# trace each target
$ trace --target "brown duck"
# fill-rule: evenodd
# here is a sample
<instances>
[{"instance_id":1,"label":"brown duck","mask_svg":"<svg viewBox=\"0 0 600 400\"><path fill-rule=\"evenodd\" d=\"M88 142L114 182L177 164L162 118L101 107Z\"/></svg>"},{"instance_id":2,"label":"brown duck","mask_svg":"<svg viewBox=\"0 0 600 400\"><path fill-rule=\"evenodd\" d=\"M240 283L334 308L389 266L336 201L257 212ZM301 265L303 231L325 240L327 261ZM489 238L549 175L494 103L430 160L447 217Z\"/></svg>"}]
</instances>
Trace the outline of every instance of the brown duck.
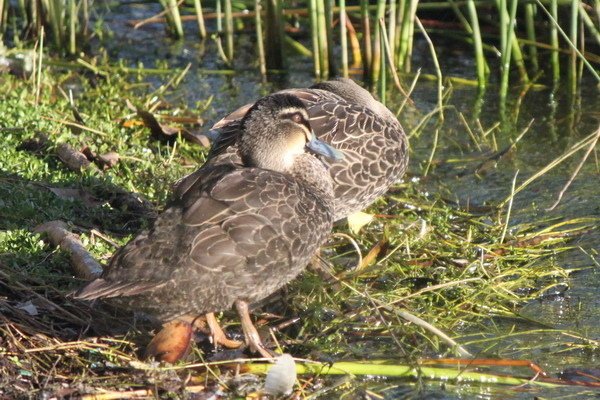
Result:
<instances>
[{"instance_id":1,"label":"brown duck","mask_svg":"<svg viewBox=\"0 0 600 400\"><path fill-rule=\"evenodd\" d=\"M335 160L341 158L341 153L315 138L310 126L308 114L302 101L290 94L274 94L257 101L240 121L237 148L240 163L206 165L177 188L176 199L158 217L150 229L141 233L116 253L101 277L82 287L73 297L88 300L99 298L150 315L175 330L157 335L149 347L151 354L167 361L174 361L182 355L181 351L169 349L169 336L184 326L183 347L187 347L191 333L189 322L207 312L209 325L215 330L213 313L235 307L240 315L246 342L251 348L268 357L248 314L248 305L264 299L297 276L330 233L333 220L333 185L325 164L315 153Z\"/></svg>"},{"instance_id":2,"label":"brown duck","mask_svg":"<svg viewBox=\"0 0 600 400\"><path fill-rule=\"evenodd\" d=\"M277 93L293 95L301 99L307 109L312 128L318 138L344 153L344 158L330 163L329 172L334 184L334 219L338 220L365 208L386 192L391 185L401 178L406 170L408 162L408 141L402 127L394 115L367 91L350 79L340 78L318 83L309 88L286 89ZM240 127L243 116L253 104L249 104L238 109L222 119L213 126L212 131L215 138L208 163L238 162L239 157L235 143L241 132Z\"/></svg>"}]
</instances>

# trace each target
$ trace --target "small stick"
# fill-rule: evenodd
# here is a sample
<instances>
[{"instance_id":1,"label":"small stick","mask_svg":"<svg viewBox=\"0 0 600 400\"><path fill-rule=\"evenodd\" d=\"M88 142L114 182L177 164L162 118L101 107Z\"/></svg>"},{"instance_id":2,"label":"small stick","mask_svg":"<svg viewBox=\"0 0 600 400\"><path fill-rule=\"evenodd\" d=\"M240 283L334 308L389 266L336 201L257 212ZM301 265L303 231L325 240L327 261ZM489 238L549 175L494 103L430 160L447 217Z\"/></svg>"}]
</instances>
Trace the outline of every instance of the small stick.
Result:
<instances>
[{"instance_id":1,"label":"small stick","mask_svg":"<svg viewBox=\"0 0 600 400\"><path fill-rule=\"evenodd\" d=\"M85 248L77 235L69 231L66 222L54 220L38 226L34 229L34 233L46 234L51 244L55 246L60 246L61 249L70 253L71 261L77 276L84 279L89 280L99 277L103 270L99 263L95 260Z\"/></svg>"}]
</instances>

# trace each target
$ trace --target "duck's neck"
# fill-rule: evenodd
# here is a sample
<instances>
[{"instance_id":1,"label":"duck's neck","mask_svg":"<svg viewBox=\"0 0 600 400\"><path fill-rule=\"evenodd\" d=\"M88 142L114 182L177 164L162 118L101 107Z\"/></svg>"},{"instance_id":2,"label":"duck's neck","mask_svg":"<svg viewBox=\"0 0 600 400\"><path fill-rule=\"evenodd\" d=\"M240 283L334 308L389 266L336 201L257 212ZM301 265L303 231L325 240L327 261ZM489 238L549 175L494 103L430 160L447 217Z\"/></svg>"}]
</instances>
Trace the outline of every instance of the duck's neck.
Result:
<instances>
[{"instance_id":1,"label":"duck's neck","mask_svg":"<svg viewBox=\"0 0 600 400\"><path fill-rule=\"evenodd\" d=\"M330 208L333 213L334 194L333 189L333 183L330 175L326 167L322 162L312 155L308 154L302 154L297 157L290 172L293 177L303 183L322 200L326 207Z\"/></svg>"}]
</instances>

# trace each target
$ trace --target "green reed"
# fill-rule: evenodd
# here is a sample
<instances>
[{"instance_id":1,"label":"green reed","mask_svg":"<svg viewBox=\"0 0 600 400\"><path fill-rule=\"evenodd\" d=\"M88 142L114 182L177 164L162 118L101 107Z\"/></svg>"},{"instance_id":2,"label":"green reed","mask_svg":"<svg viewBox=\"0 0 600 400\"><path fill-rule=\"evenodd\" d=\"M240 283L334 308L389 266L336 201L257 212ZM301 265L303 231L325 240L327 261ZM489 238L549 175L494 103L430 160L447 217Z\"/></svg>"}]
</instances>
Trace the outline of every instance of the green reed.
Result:
<instances>
[{"instance_id":1,"label":"green reed","mask_svg":"<svg viewBox=\"0 0 600 400\"><path fill-rule=\"evenodd\" d=\"M194 0L194 4L199 32L199 34L202 39L206 38L207 34L206 30L204 17L203 12L202 5L200 0Z\"/></svg>"},{"instance_id":2,"label":"green reed","mask_svg":"<svg viewBox=\"0 0 600 400\"><path fill-rule=\"evenodd\" d=\"M178 7L177 0L159 0L160 4L162 5L165 10L165 15L169 32L172 37L176 38L182 38L184 35L182 22Z\"/></svg>"},{"instance_id":3,"label":"green reed","mask_svg":"<svg viewBox=\"0 0 600 400\"><path fill-rule=\"evenodd\" d=\"M345 0L339 0L340 8L340 18L339 22L340 26L340 39L341 53L342 77L348 78L349 74L348 65L348 61L347 26L347 18L345 6Z\"/></svg>"},{"instance_id":4,"label":"green reed","mask_svg":"<svg viewBox=\"0 0 600 400\"><path fill-rule=\"evenodd\" d=\"M321 76L321 53L319 50L319 28L317 10L317 0L309 0L309 12L310 22L311 36L313 52L313 57L314 73L315 77L320 78Z\"/></svg>"},{"instance_id":5,"label":"green reed","mask_svg":"<svg viewBox=\"0 0 600 400\"><path fill-rule=\"evenodd\" d=\"M262 12L261 0L255 0L254 6L255 12L255 25L256 29L257 49L259 65L259 69L262 76L266 76L267 70L266 62L265 57L265 52L263 35L262 30L262 25L261 10Z\"/></svg>"},{"instance_id":6,"label":"green reed","mask_svg":"<svg viewBox=\"0 0 600 400\"><path fill-rule=\"evenodd\" d=\"M282 0L266 0L266 9L265 30L267 39L266 44L266 58L267 68L277 70L284 69L285 65L283 51L284 35L283 31L284 27L284 23L282 9Z\"/></svg>"},{"instance_id":7,"label":"green reed","mask_svg":"<svg viewBox=\"0 0 600 400\"><path fill-rule=\"evenodd\" d=\"M224 0L225 16L225 27L226 49L226 53L228 60L233 61L234 55L233 23L232 10L232 5L231 0Z\"/></svg>"},{"instance_id":8,"label":"green reed","mask_svg":"<svg viewBox=\"0 0 600 400\"><path fill-rule=\"evenodd\" d=\"M569 38L572 44L577 44L578 40L579 18L579 0L572 0L570 10L570 23ZM572 94L576 93L577 87L577 56L575 48L570 48L568 75L569 86Z\"/></svg>"},{"instance_id":9,"label":"green reed","mask_svg":"<svg viewBox=\"0 0 600 400\"><path fill-rule=\"evenodd\" d=\"M576 90L579 69L584 65L596 78L599 61L596 48L588 46L583 52L584 34L589 34L596 46L600 44L600 0L547 0L526 2L515 0L453 0L421 3L417 0L359 0L349 4L347 0L301 0L292 4L279 0L240 0L234 5L232 0L192 1L193 9L189 15L181 15L177 0L159 0L165 11L151 22L166 22L171 36L179 38L184 36L184 21L195 21L201 38L207 37L207 20L216 19L217 52L230 65L235 57L234 47L236 35L253 35L258 44L257 64L262 75L269 69L281 69L285 67L283 49L288 47L301 57L312 56L315 76L322 79L337 75L349 76L354 68L362 68L362 78L374 88L380 87L379 81L384 74L400 71L409 75L413 58L415 34L424 39L424 32L414 26L416 18L425 9L429 20L435 20L435 12L448 16L447 10L453 11L459 28L425 27L438 47L437 35L451 35L472 49L475 76L480 87L486 87L489 72L486 52L496 52L500 57L500 94L504 97L515 79L510 72L517 71L521 83L528 83L530 73L536 76L550 76L556 81L561 78L560 62L563 57L572 90ZM45 26L52 49L71 54L78 52L87 36L90 14L88 0L0 0L0 38L7 38L6 31L11 30L14 46L23 39L38 38L41 25ZM290 14L299 22L301 30L293 38L283 33ZM255 29L235 30L236 18L253 18ZM233 6L254 10L246 13L233 12ZM349 64L349 45L353 55L352 69ZM540 10L547 5L550 17ZM393 85L400 87L395 76ZM387 34L384 41L381 36L384 30ZM389 48L384 50L382 43L386 43Z\"/></svg>"},{"instance_id":10,"label":"green reed","mask_svg":"<svg viewBox=\"0 0 600 400\"><path fill-rule=\"evenodd\" d=\"M385 60L383 56L383 51L381 26L379 21L383 21L385 14L385 10L386 0L378 0L377 4L376 15L375 14L376 19L374 24L373 47L372 58L370 72L370 81L374 86L381 77L381 71L385 71L385 67L382 66Z\"/></svg>"},{"instance_id":11,"label":"green reed","mask_svg":"<svg viewBox=\"0 0 600 400\"><path fill-rule=\"evenodd\" d=\"M560 72L559 51L560 47L558 39L558 32L556 24L550 24L550 43L553 49L551 55L552 75L555 82L560 80ZM550 11L552 18L556 21L558 21L558 0L551 0L550 5Z\"/></svg>"}]
</instances>

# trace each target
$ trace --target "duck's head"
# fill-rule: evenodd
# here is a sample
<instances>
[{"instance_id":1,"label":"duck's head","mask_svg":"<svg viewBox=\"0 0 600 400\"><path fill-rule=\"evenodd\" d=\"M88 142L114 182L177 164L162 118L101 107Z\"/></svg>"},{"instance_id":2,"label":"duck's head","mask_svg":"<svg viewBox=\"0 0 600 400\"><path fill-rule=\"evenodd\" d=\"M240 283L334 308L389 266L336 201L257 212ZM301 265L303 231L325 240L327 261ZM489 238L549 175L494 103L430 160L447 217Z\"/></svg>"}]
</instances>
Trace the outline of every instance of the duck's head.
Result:
<instances>
[{"instance_id":1,"label":"duck's head","mask_svg":"<svg viewBox=\"0 0 600 400\"><path fill-rule=\"evenodd\" d=\"M242 120L242 134L239 140L239 152L243 162L247 166L263 168L283 172L291 170L298 157L308 153L320 155L334 161L343 159L343 153L316 138L310 126L308 114L304 105L297 97L287 94L275 94L265 97L256 102L249 110Z\"/></svg>"}]
</instances>

